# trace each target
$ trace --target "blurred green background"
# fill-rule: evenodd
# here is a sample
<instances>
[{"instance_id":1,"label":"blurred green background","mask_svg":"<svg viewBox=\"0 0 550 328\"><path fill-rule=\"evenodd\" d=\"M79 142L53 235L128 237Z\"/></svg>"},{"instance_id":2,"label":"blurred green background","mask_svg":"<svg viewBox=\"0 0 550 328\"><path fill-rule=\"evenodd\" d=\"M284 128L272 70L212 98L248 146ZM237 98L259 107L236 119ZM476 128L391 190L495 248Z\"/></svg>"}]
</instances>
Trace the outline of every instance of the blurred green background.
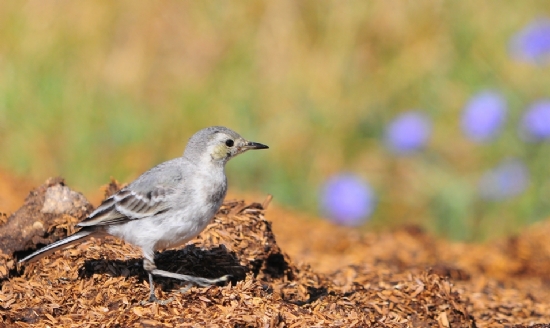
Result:
<instances>
[{"instance_id":1,"label":"blurred green background","mask_svg":"<svg viewBox=\"0 0 550 328\"><path fill-rule=\"evenodd\" d=\"M529 190L518 198L498 204L476 204L474 186L481 173L506 156L525 156L514 125L526 105L540 97L550 97L550 68L512 61L507 50L510 37L536 16L550 16L550 3L546 1L264 1L229 2L225 1L39 1L5 1L0 9L0 165L13 172L40 181L57 174L65 177L69 185L86 193L107 182L111 176L126 183L155 164L180 155L188 138L198 129L212 125L224 125L234 129L247 138L270 145L271 150L242 156L227 165L230 189L273 194L278 204L318 214L319 189L327 178L339 172L353 172L369 181L377 193L377 209L369 224L374 228L417 223L436 233L458 239L480 239L510 233L548 214L546 206L539 206L544 195L550 195L548 183L542 185L543 192ZM505 93L509 108L509 119L503 136L490 145L479 145L462 138L458 119L463 106L474 93L488 87ZM385 149L381 139L385 126L397 113L414 108L424 110L433 119L433 133L425 154L396 158ZM547 182L550 171L539 159L533 178ZM547 146L540 146L542 154L550 155Z\"/></svg>"}]
</instances>

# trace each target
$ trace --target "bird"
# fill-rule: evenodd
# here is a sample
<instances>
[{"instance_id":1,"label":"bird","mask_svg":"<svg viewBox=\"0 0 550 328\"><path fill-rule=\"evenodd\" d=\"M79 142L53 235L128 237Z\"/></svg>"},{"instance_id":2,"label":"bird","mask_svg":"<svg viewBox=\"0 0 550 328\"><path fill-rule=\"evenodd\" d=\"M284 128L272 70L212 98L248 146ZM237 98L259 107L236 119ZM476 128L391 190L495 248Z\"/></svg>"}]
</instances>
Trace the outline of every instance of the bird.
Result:
<instances>
[{"instance_id":1,"label":"bird","mask_svg":"<svg viewBox=\"0 0 550 328\"><path fill-rule=\"evenodd\" d=\"M226 163L231 159L249 150L268 149L267 145L246 140L233 130L222 126L211 126L198 131L189 139L182 156L162 163L145 172L132 182L105 200L88 216L76 225L81 229L69 236L46 246L21 259L19 263L32 262L50 254L55 251L85 240L91 237L99 238L111 235L141 248L143 255L143 267L148 275L150 291L149 301L154 302L158 301L154 293L153 276L159 276L177 279L201 286L212 285L229 280L229 275L213 279L180 274L158 269L154 260L155 251L182 246L205 229L221 206L227 191Z\"/></svg>"}]
</instances>

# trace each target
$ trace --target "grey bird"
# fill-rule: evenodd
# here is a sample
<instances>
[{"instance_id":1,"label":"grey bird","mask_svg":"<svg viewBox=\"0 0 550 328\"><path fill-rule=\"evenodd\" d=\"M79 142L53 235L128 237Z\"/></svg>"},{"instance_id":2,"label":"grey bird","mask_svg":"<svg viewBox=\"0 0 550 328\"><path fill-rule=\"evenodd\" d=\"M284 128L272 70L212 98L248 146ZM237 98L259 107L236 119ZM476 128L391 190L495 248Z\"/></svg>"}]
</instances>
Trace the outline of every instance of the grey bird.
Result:
<instances>
[{"instance_id":1,"label":"grey bird","mask_svg":"<svg viewBox=\"0 0 550 328\"><path fill-rule=\"evenodd\" d=\"M82 229L72 235L51 244L21 259L19 263L36 260L57 250L92 237L114 236L141 248L144 256L143 266L148 274L150 289L149 301L157 301L154 292L153 275L178 279L202 286L214 284L228 280L228 276L212 279L179 274L157 269L154 260L154 251L181 246L204 230L221 206L227 192L227 179L225 173L225 164L232 158L250 149L265 149L270 148L263 144L246 140L237 133L226 127L214 126L200 130L190 138L182 156L162 163L144 173L131 183L107 199L85 219L76 225Z\"/></svg>"}]
</instances>

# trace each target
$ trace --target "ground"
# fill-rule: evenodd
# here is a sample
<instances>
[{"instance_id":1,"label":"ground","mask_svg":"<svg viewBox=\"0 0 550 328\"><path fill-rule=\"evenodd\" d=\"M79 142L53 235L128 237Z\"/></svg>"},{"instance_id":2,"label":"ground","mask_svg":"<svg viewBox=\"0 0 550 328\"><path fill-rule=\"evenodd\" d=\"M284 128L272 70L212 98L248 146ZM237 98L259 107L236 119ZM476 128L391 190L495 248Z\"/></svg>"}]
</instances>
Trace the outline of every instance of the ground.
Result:
<instances>
[{"instance_id":1,"label":"ground","mask_svg":"<svg viewBox=\"0 0 550 328\"><path fill-rule=\"evenodd\" d=\"M146 302L149 289L139 250L116 239L92 240L56 253L27 266L18 266L15 261L32 248L72 232L72 226L92 208L80 194L74 192L59 179L53 179L32 191L23 203L29 184L3 178L0 173L0 204L5 212L14 214L1 217L0 230L9 226L9 234L4 234L0 256L1 293L0 298L0 326L15 327L157 326L178 327L191 326L230 327L454 327L527 326L550 323L550 284L547 278L550 266L550 222L543 222L531 227L520 235L481 245L450 242L434 238L414 226L381 233L366 232L337 226L282 209L265 197L243 201L228 199L208 229L182 249L165 251L158 254L157 265L162 269L209 277L232 274L232 281L224 286L193 287L181 293L184 283L158 277L155 281L157 298L170 301L164 305ZM113 192L117 185L111 184L107 194Z\"/></svg>"}]
</instances>

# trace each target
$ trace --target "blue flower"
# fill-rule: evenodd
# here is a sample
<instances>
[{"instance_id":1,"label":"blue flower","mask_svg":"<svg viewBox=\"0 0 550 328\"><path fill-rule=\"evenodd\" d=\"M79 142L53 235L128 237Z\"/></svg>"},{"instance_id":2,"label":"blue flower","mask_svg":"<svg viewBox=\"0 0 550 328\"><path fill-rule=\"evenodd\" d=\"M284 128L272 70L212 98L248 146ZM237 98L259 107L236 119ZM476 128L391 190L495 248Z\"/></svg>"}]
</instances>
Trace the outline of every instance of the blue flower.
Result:
<instances>
[{"instance_id":1,"label":"blue flower","mask_svg":"<svg viewBox=\"0 0 550 328\"><path fill-rule=\"evenodd\" d=\"M495 138L499 133L506 118L507 108L506 100L500 93L492 91L484 91L478 93L471 98L466 105L463 110L461 125L463 131L467 137L476 142L486 142Z\"/></svg>"},{"instance_id":2,"label":"blue flower","mask_svg":"<svg viewBox=\"0 0 550 328\"><path fill-rule=\"evenodd\" d=\"M534 20L522 30L512 37L510 44L510 50L513 57L536 64L542 64L550 60L550 19L546 18L540 18Z\"/></svg>"},{"instance_id":3,"label":"blue flower","mask_svg":"<svg viewBox=\"0 0 550 328\"><path fill-rule=\"evenodd\" d=\"M521 136L528 141L541 141L550 138L550 100L546 99L545 100L541 100L532 104L523 115L520 125L520 132Z\"/></svg>"},{"instance_id":4,"label":"blue flower","mask_svg":"<svg viewBox=\"0 0 550 328\"><path fill-rule=\"evenodd\" d=\"M486 200L501 200L514 197L522 193L527 187L529 183L529 171L524 163L517 159L506 159L494 168L485 173L481 178L479 182L479 189L480 197Z\"/></svg>"},{"instance_id":5,"label":"blue flower","mask_svg":"<svg viewBox=\"0 0 550 328\"><path fill-rule=\"evenodd\" d=\"M370 186L355 175L349 174L344 174L331 177L325 184L321 196L321 202L322 210L329 219L335 223L344 225L355 226L362 224L372 213L375 207L374 194Z\"/></svg>"},{"instance_id":6,"label":"blue flower","mask_svg":"<svg viewBox=\"0 0 550 328\"><path fill-rule=\"evenodd\" d=\"M430 119L424 113L417 111L408 111L395 118L387 127L385 133L385 141L388 148L393 152L397 154L408 154L420 149L425 146L430 136L432 127Z\"/></svg>"}]
</instances>

